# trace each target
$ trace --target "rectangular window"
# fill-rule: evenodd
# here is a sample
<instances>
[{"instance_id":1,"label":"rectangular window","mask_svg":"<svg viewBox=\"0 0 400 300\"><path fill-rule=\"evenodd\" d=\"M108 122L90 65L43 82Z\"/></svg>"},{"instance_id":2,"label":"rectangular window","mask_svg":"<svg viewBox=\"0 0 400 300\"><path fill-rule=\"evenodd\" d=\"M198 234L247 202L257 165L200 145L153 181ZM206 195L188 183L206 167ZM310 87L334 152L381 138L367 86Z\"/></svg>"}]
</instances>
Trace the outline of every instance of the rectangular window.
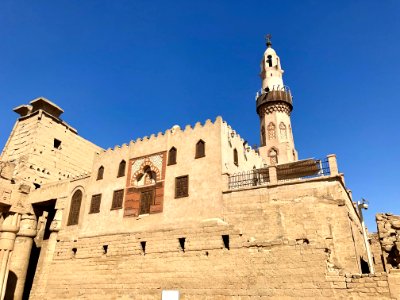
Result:
<instances>
[{"instance_id":1,"label":"rectangular window","mask_svg":"<svg viewBox=\"0 0 400 300\"><path fill-rule=\"evenodd\" d=\"M188 195L188 175L184 176L176 177L175 182L175 198L180 198L189 196Z\"/></svg>"},{"instance_id":2,"label":"rectangular window","mask_svg":"<svg viewBox=\"0 0 400 300\"><path fill-rule=\"evenodd\" d=\"M95 213L99 213L100 211L101 198L101 194L96 194L98 195L93 195L91 201L90 209L89 214Z\"/></svg>"},{"instance_id":3,"label":"rectangular window","mask_svg":"<svg viewBox=\"0 0 400 300\"><path fill-rule=\"evenodd\" d=\"M122 190L120 190L114 191L112 203L112 205L111 209L118 209L122 208L124 192L123 188Z\"/></svg>"}]
</instances>

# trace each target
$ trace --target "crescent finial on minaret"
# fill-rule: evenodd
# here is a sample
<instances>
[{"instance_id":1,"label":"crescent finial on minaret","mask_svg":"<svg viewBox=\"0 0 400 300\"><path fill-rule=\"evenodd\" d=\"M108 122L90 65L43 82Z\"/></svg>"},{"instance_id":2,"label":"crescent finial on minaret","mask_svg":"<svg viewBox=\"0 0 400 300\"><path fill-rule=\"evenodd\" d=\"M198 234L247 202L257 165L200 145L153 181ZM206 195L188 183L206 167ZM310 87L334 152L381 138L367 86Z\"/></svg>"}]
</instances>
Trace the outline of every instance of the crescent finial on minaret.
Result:
<instances>
[{"instance_id":1,"label":"crescent finial on minaret","mask_svg":"<svg viewBox=\"0 0 400 300\"><path fill-rule=\"evenodd\" d=\"M268 33L265 37L266 41L266 45L269 49L272 45L272 42L271 41L272 35Z\"/></svg>"}]
</instances>

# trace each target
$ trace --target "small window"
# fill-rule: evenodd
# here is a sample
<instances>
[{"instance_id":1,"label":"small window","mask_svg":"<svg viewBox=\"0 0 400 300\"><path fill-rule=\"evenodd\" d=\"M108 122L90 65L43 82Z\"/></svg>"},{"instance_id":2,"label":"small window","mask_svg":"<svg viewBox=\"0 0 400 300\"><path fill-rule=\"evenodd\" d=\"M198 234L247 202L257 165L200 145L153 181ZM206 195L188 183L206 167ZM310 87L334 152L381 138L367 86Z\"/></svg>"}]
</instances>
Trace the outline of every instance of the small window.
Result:
<instances>
[{"instance_id":1,"label":"small window","mask_svg":"<svg viewBox=\"0 0 400 300\"><path fill-rule=\"evenodd\" d=\"M69 214L68 221L67 225L77 225L79 221L80 208L82 200L82 195L83 195L81 190L77 190L73 195L71 201L70 209Z\"/></svg>"},{"instance_id":2,"label":"small window","mask_svg":"<svg viewBox=\"0 0 400 300\"><path fill-rule=\"evenodd\" d=\"M126 162L125 160L122 160L119 165L117 177L120 178L118 177L123 177L125 176Z\"/></svg>"},{"instance_id":3,"label":"small window","mask_svg":"<svg viewBox=\"0 0 400 300\"><path fill-rule=\"evenodd\" d=\"M261 146L265 146L266 144L266 139L265 128L263 125L261 128Z\"/></svg>"},{"instance_id":4,"label":"small window","mask_svg":"<svg viewBox=\"0 0 400 300\"><path fill-rule=\"evenodd\" d=\"M237 166L239 165L238 162L238 153L236 148L235 150L234 148L233 153L234 164Z\"/></svg>"},{"instance_id":5,"label":"small window","mask_svg":"<svg viewBox=\"0 0 400 300\"><path fill-rule=\"evenodd\" d=\"M188 196L188 175L184 176L176 177L175 184L175 198L189 197Z\"/></svg>"},{"instance_id":6,"label":"small window","mask_svg":"<svg viewBox=\"0 0 400 300\"><path fill-rule=\"evenodd\" d=\"M269 55L267 57L266 63L267 62L269 67L272 67L272 57L273 56Z\"/></svg>"},{"instance_id":7,"label":"small window","mask_svg":"<svg viewBox=\"0 0 400 300\"><path fill-rule=\"evenodd\" d=\"M54 141L53 145L55 149L59 149L60 151L61 147L61 143L62 143L60 140L56 139L54 139Z\"/></svg>"},{"instance_id":8,"label":"small window","mask_svg":"<svg viewBox=\"0 0 400 300\"><path fill-rule=\"evenodd\" d=\"M177 153L177 149L174 147L173 147L169 150L168 157L168 165L172 165L176 164Z\"/></svg>"},{"instance_id":9,"label":"small window","mask_svg":"<svg viewBox=\"0 0 400 300\"><path fill-rule=\"evenodd\" d=\"M196 152L195 156L196 160L198 158L205 157L205 142L203 140L199 140L196 145Z\"/></svg>"},{"instance_id":10,"label":"small window","mask_svg":"<svg viewBox=\"0 0 400 300\"><path fill-rule=\"evenodd\" d=\"M118 209L122 208L124 192L123 188L122 190L120 190L114 191L112 203L112 205L111 209Z\"/></svg>"},{"instance_id":11,"label":"small window","mask_svg":"<svg viewBox=\"0 0 400 300\"><path fill-rule=\"evenodd\" d=\"M104 167L102 166L98 169L97 180L102 180L104 175Z\"/></svg>"},{"instance_id":12,"label":"small window","mask_svg":"<svg viewBox=\"0 0 400 300\"><path fill-rule=\"evenodd\" d=\"M95 213L99 213L100 211L101 198L101 194L96 194L98 195L93 195L91 201L90 209L89 214Z\"/></svg>"}]
</instances>

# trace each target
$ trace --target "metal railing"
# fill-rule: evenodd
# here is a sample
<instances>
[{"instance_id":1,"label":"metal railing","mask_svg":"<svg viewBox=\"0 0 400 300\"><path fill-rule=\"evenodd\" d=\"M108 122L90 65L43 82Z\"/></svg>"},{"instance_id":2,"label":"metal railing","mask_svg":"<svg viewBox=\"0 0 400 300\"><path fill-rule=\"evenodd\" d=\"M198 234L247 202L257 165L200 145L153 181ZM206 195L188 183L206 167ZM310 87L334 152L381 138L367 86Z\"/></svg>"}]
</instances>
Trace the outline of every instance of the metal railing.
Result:
<instances>
[{"instance_id":1,"label":"metal railing","mask_svg":"<svg viewBox=\"0 0 400 300\"><path fill-rule=\"evenodd\" d=\"M253 187L266 184L269 182L269 171L266 167L261 169L255 169L238 173L233 174L229 176L229 189L237 189L247 187Z\"/></svg>"},{"instance_id":2,"label":"metal railing","mask_svg":"<svg viewBox=\"0 0 400 300\"><path fill-rule=\"evenodd\" d=\"M329 176L330 172L329 163L327 158L321 159L309 159L292 163L280 165L277 165L277 176L278 182L282 182L301 179L307 179L324 176Z\"/></svg>"},{"instance_id":3,"label":"metal railing","mask_svg":"<svg viewBox=\"0 0 400 300\"><path fill-rule=\"evenodd\" d=\"M328 176L331 174L328 159L324 159L309 159L275 166L276 170L276 175L277 181L273 182L270 181L270 171L268 167L266 168L255 169L233 174L229 176L229 190L265 185L269 183L279 183L297 180L301 180L324 176Z\"/></svg>"}]
</instances>

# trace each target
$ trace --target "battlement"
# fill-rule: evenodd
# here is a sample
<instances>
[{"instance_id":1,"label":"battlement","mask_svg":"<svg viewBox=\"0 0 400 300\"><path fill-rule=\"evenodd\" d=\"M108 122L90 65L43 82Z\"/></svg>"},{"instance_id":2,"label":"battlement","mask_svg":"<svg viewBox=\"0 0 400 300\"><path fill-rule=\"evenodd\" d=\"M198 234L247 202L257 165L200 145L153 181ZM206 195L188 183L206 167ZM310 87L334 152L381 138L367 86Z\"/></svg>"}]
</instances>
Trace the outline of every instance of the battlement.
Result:
<instances>
[{"instance_id":1,"label":"battlement","mask_svg":"<svg viewBox=\"0 0 400 300\"><path fill-rule=\"evenodd\" d=\"M179 125L175 125L171 128L166 130L163 132L159 132L156 134L152 134L149 136L140 137L135 140L131 140L128 144L116 145L112 148L105 149L97 155L99 159L103 158L107 156L112 155L118 152L123 151L128 148L136 147L140 147L152 144L162 143L166 143L169 136L174 135L179 135L183 138L190 135L199 130L206 130L216 128L222 123L226 123L221 116L217 116L214 122L210 119L207 119L204 123L198 122L193 126L189 124L182 129Z\"/></svg>"}]
</instances>

